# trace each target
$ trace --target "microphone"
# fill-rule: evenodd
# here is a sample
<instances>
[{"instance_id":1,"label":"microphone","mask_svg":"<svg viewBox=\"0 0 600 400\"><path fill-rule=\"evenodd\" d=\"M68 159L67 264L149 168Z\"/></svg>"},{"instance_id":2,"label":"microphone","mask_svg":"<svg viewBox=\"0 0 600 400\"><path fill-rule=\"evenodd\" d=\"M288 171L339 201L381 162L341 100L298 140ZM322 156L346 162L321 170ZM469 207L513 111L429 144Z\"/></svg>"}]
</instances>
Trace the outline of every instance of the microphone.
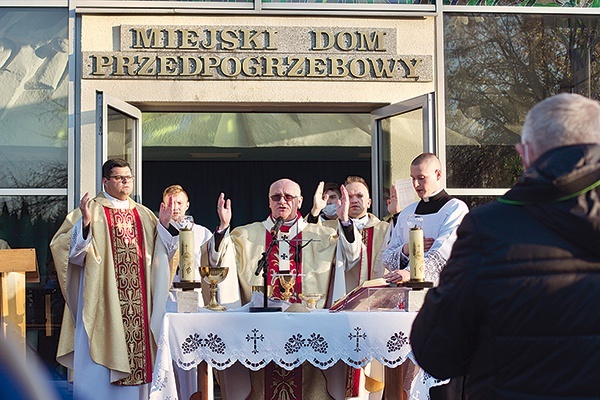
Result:
<instances>
[{"instance_id":1,"label":"microphone","mask_svg":"<svg viewBox=\"0 0 600 400\"><path fill-rule=\"evenodd\" d=\"M282 217L278 217L274 225L271 229L270 232L273 237L275 237L278 233L281 227L284 223L284 219Z\"/></svg>"}]
</instances>

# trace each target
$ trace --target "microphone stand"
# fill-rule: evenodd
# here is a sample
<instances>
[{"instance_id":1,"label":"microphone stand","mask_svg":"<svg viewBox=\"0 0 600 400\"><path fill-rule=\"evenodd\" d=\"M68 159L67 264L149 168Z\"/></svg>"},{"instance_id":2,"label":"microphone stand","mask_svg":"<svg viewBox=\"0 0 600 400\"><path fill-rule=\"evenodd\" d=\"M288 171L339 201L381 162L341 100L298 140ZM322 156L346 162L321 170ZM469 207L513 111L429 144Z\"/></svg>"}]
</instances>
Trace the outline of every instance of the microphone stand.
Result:
<instances>
[{"instance_id":1,"label":"microphone stand","mask_svg":"<svg viewBox=\"0 0 600 400\"><path fill-rule=\"evenodd\" d=\"M309 245L312 241L321 241L313 239L306 240L302 240L294 239L290 240L284 239L285 242L295 249L294 259L296 267L296 272L297 272L296 276L304 276L304 273L298 273L301 259L302 249ZM305 245L301 243L306 242Z\"/></svg>"},{"instance_id":2,"label":"microphone stand","mask_svg":"<svg viewBox=\"0 0 600 400\"><path fill-rule=\"evenodd\" d=\"M262 256L258 263L258 266L255 272L255 275L258 276L262 270L263 278L263 299L264 297L263 307L250 307L249 312L281 312L283 308L279 307L268 307L268 265L268 257L275 243L277 242L276 235L274 235L266 251L262 253Z\"/></svg>"}]
</instances>

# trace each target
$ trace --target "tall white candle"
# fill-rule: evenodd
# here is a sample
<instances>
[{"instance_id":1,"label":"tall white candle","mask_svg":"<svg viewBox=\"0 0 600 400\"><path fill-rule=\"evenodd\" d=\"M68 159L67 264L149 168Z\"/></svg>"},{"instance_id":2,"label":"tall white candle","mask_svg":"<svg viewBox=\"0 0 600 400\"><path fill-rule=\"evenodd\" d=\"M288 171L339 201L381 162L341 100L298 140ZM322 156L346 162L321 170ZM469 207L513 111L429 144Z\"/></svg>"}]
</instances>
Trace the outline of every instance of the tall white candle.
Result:
<instances>
[{"instance_id":1,"label":"tall white candle","mask_svg":"<svg viewBox=\"0 0 600 400\"><path fill-rule=\"evenodd\" d=\"M420 282L424 281L424 251L423 230L418 227L414 227L409 230L409 254L410 276L410 280Z\"/></svg>"},{"instance_id":2,"label":"tall white candle","mask_svg":"<svg viewBox=\"0 0 600 400\"><path fill-rule=\"evenodd\" d=\"M180 280L183 282L193 282L195 279L195 263L194 250L195 246L194 239L194 232L191 230L181 230L179 233L179 248L180 258L179 262L180 272Z\"/></svg>"}]
</instances>

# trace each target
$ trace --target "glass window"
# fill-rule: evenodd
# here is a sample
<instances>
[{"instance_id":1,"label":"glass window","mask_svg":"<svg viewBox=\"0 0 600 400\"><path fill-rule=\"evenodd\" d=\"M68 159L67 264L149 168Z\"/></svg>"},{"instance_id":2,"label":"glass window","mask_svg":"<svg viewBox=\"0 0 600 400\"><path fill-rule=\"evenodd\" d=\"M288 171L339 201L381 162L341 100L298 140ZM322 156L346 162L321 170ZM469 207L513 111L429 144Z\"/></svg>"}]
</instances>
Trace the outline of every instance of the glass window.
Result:
<instances>
[{"instance_id":1,"label":"glass window","mask_svg":"<svg viewBox=\"0 0 600 400\"><path fill-rule=\"evenodd\" d=\"M576 17L526 14L500 14L448 13L444 16L446 105L446 153L448 173L448 188L506 188L511 186L522 171L521 163L513 145L520 140L521 129L527 111L542 99L561 92L574 92L596 99L600 98L599 31L600 21L597 16L580 16Z\"/></svg>"},{"instance_id":2,"label":"glass window","mask_svg":"<svg viewBox=\"0 0 600 400\"><path fill-rule=\"evenodd\" d=\"M0 83L0 159L0 188L67 188L67 145L68 37L68 10L61 8L0 8Z\"/></svg>"},{"instance_id":3,"label":"glass window","mask_svg":"<svg viewBox=\"0 0 600 400\"><path fill-rule=\"evenodd\" d=\"M424 5L431 5L435 4L434 0L299 0L263 0L262 3L307 3L318 4L322 3L339 4L394 4L403 5L407 4ZM155 2L161 2L165 1L190 3L223 2L239 2L254 2L254 0L138 0L136 1ZM84 4L87 2L93 2L93 0L79 0L79 3ZM123 1L121 0L109 0L112 1Z\"/></svg>"},{"instance_id":4,"label":"glass window","mask_svg":"<svg viewBox=\"0 0 600 400\"><path fill-rule=\"evenodd\" d=\"M137 1L144 2L162 2L166 1L173 2L195 3L214 2L253 2L253 0L127 0L133 2ZM96 3L96 0L80 0L77 2L84 5L87 3ZM123 0L107 0L116 2L123 1Z\"/></svg>"},{"instance_id":5,"label":"glass window","mask_svg":"<svg viewBox=\"0 0 600 400\"><path fill-rule=\"evenodd\" d=\"M264 217L266 192L272 182L285 176L296 181L301 186L304 199L301 212L305 215L310 211L314 191L320 181L342 183L348 175L361 175L370 183L371 169L371 114L271 113L257 113L142 113L143 149L143 179L142 186L144 203L156 210L161 201L164 188L175 183L181 184L188 193L190 201L189 213L195 217L197 222L209 228L218 224L217 214L211 211L220 193L224 193L235 205L235 225L239 226Z\"/></svg>"},{"instance_id":6,"label":"glass window","mask_svg":"<svg viewBox=\"0 0 600 400\"><path fill-rule=\"evenodd\" d=\"M387 204L387 199L389 199L391 186L395 185L397 191L404 192L403 184L399 184L399 180L409 179L411 162L417 155L434 147L435 143L430 143L429 137L433 135L433 128L429 123L432 110L433 96L425 95L388 106L373 113L378 115L380 111L396 107L396 111L382 111L385 117L377 120L377 132L378 136L375 141L377 147L375 164L377 169L377 176L379 186L373 190L381 193L382 199L373 195L377 204L374 208L376 215L383 216L388 213ZM410 183L408 197L414 197L415 193Z\"/></svg>"},{"instance_id":7,"label":"glass window","mask_svg":"<svg viewBox=\"0 0 600 400\"><path fill-rule=\"evenodd\" d=\"M528 0L524 1L520 0L443 0L443 4L446 6L501 6L526 7L548 7L577 8L594 8L599 7L599 3L594 0L545 0Z\"/></svg>"},{"instance_id":8,"label":"glass window","mask_svg":"<svg viewBox=\"0 0 600 400\"><path fill-rule=\"evenodd\" d=\"M28 282L26 286L27 293L26 316L27 343L30 348L37 349L37 353L49 369L52 380L66 380L66 369L58 364L55 359L64 302L58 283L49 247L50 241L65 218L67 209L67 198L63 196L0 196L0 238L7 243L10 248L35 248L40 278L39 282Z\"/></svg>"},{"instance_id":9,"label":"glass window","mask_svg":"<svg viewBox=\"0 0 600 400\"><path fill-rule=\"evenodd\" d=\"M68 172L67 148L68 42L68 8L0 8L0 122L0 238L12 248L35 248L40 278L39 282L26 282L26 338L28 347L34 349L49 369L53 381L67 381L66 369L58 364L55 359L64 302L57 280L49 248L50 241L66 215L67 201L66 196L15 195L1 196L3 189L31 188L66 189Z\"/></svg>"},{"instance_id":10,"label":"glass window","mask_svg":"<svg viewBox=\"0 0 600 400\"><path fill-rule=\"evenodd\" d=\"M435 4L434 0L299 0L263 0L263 3L310 3L319 4L319 3L352 4L400 4L398 5L413 4L417 5L424 4Z\"/></svg>"},{"instance_id":11,"label":"glass window","mask_svg":"<svg viewBox=\"0 0 600 400\"><path fill-rule=\"evenodd\" d=\"M470 210L471 210L481 205L492 202L497 200L499 196L482 196L470 195L472 196L467 195L467 196L458 195L453 197L458 198L463 201L467 204Z\"/></svg>"}]
</instances>

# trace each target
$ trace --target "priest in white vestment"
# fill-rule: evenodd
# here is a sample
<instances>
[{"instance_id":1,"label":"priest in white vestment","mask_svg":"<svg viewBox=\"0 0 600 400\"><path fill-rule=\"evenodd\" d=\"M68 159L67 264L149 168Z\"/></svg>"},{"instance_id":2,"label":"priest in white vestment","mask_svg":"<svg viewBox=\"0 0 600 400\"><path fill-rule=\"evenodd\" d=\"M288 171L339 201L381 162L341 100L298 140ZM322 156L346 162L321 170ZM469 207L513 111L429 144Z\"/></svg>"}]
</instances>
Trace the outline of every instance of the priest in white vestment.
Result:
<instances>
[{"instance_id":1,"label":"priest in white vestment","mask_svg":"<svg viewBox=\"0 0 600 400\"><path fill-rule=\"evenodd\" d=\"M53 238L50 245L63 295L66 301L57 355L57 361L73 370L74 398L78 400L135 400L148 398L148 385L151 381L155 349L172 275L168 260L174 255L166 250L176 233L168 230L173 204L161 205L158 220L151 210L131 199L134 177L126 160L116 158L106 161L102 168L103 190L92 200L87 192L82 198L80 206L69 214Z\"/></svg>"},{"instance_id":2,"label":"priest in white vestment","mask_svg":"<svg viewBox=\"0 0 600 400\"><path fill-rule=\"evenodd\" d=\"M263 286L263 271L258 270L259 261L268 248L271 241L276 240L267 257L267 281L271 284L273 275L286 271L297 275L294 289L295 293L319 293L324 295L317 305L322 308L344 295L343 272L347 265L358 262L360 254L360 244L354 237L352 222L348 216L348 204L343 201L338 206L338 221L342 234L338 235L337 230L322 225L306 223L299 212L302 202L301 190L297 183L288 179L281 179L270 185L268 201L271 213L265 220L238 227L232 230L214 233L215 246L221 259L221 265L236 269L239 282L239 295L242 305L251 300L253 286ZM277 391L293 387L298 391L292 395L304 398L344 399L343 386L344 365L330 368L328 372L336 375L326 379L323 372L309 365L304 366L293 371L287 371L271 364L258 372L240 371L235 387L226 383L222 391L228 399L247 398L251 399L282 398L292 394ZM231 219L231 203L222 196L218 204L218 211L221 220ZM290 380L295 383L275 387L269 384L272 374L286 374L279 382ZM276 282L273 286L275 296L279 294L280 289ZM300 301L294 296L291 302ZM238 379L245 374L245 379Z\"/></svg>"}]
</instances>

